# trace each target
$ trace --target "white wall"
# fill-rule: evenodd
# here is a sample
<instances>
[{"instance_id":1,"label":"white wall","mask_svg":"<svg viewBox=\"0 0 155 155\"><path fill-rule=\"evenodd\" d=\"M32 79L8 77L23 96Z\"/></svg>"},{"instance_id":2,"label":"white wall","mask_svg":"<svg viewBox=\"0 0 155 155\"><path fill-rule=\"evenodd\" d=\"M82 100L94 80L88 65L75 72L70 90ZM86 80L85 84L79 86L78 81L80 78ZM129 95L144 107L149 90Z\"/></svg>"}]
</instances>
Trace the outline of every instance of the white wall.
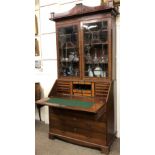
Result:
<instances>
[{"instance_id":1,"label":"white wall","mask_svg":"<svg viewBox=\"0 0 155 155\"><path fill-rule=\"evenodd\" d=\"M41 72L36 73L36 82L40 82L43 90L43 94L42 95L43 97L47 97L49 92L52 87L53 84L57 77L57 68L56 43L55 23L49 20L50 14L50 12L63 12L68 10L75 6L75 4L80 2L88 6L95 6L100 5L100 0L91 0L93 1L87 0L40 0L40 30L41 50L41 57L43 69L43 71ZM120 136L119 131L120 133L119 122L119 72L119 16L116 21L117 31L116 29L117 37L117 74L117 92L115 105L115 118L116 118L115 122L115 126L117 131L117 135L118 137ZM48 116L48 107L45 107L41 109L41 113L42 119L45 123L49 123ZM36 109L36 119L38 119L38 112Z\"/></svg>"}]
</instances>

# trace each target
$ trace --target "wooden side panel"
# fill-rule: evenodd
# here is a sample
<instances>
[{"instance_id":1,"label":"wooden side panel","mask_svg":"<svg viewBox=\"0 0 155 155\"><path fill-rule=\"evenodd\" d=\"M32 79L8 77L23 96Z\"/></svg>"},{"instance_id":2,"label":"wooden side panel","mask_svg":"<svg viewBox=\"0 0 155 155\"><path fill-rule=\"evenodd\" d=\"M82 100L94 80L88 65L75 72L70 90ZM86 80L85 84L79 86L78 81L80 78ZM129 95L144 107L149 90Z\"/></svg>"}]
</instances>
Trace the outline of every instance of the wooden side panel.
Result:
<instances>
[{"instance_id":1,"label":"wooden side panel","mask_svg":"<svg viewBox=\"0 0 155 155\"><path fill-rule=\"evenodd\" d=\"M57 80L56 80L53 86L48 95L48 97L51 97L56 95L56 90Z\"/></svg>"},{"instance_id":2,"label":"wooden side panel","mask_svg":"<svg viewBox=\"0 0 155 155\"><path fill-rule=\"evenodd\" d=\"M110 86L110 90L108 95L107 106L107 144L110 145L111 145L112 142L115 136L114 125L114 94L113 85L113 81Z\"/></svg>"}]
</instances>

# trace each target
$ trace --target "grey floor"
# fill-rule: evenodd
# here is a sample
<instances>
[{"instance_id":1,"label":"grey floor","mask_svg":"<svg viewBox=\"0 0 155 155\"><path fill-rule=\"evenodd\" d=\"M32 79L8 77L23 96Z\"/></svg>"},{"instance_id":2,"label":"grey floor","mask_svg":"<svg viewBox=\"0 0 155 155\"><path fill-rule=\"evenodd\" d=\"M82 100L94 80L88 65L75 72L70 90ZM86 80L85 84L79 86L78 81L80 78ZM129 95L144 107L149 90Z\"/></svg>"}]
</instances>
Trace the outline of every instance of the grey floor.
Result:
<instances>
[{"instance_id":1,"label":"grey floor","mask_svg":"<svg viewBox=\"0 0 155 155\"><path fill-rule=\"evenodd\" d=\"M39 121L35 121L35 155L104 155L98 150L89 148L76 145L65 142L57 139L53 140L48 139L48 125L47 125L44 123ZM116 139L113 144L110 152L109 155L120 155L120 143L119 139Z\"/></svg>"}]
</instances>

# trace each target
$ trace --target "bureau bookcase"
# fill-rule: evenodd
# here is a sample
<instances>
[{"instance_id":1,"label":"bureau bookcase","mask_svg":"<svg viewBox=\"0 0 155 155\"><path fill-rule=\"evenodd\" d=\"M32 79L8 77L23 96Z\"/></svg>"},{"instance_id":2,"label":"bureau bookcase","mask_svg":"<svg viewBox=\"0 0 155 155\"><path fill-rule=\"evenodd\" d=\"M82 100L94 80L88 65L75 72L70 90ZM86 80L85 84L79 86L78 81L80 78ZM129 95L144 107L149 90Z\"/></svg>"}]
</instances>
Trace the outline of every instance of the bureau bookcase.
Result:
<instances>
[{"instance_id":1,"label":"bureau bookcase","mask_svg":"<svg viewBox=\"0 0 155 155\"><path fill-rule=\"evenodd\" d=\"M49 106L49 138L53 139L57 138L76 144L99 149L105 153L109 153L110 147L115 138L114 119L114 91L113 87L115 79L115 18L117 14L117 10L113 7L105 6L88 7L78 3L76 6L67 12L60 14L51 13L51 17L50 20L55 21L56 27L57 51L57 58L58 76L48 96L48 98L39 100L38 103L43 103Z\"/></svg>"}]
</instances>

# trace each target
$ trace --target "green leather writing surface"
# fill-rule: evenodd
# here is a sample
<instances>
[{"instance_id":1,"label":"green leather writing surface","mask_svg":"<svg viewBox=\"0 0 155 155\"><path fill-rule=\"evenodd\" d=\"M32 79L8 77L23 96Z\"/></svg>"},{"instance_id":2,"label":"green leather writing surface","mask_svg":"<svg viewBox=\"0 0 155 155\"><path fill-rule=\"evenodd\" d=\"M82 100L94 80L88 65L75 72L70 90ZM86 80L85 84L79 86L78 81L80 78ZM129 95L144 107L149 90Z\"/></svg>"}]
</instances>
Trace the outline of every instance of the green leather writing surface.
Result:
<instances>
[{"instance_id":1,"label":"green leather writing surface","mask_svg":"<svg viewBox=\"0 0 155 155\"><path fill-rule=\"evenodd\" d=\"M51 103L67 106L74 106L72 107L76 106L75 107L90 108L93 104L93 102L87 102L76 100L72 100L57 98L51 98L46 102Z\"/></svg>"}]
</instances>

